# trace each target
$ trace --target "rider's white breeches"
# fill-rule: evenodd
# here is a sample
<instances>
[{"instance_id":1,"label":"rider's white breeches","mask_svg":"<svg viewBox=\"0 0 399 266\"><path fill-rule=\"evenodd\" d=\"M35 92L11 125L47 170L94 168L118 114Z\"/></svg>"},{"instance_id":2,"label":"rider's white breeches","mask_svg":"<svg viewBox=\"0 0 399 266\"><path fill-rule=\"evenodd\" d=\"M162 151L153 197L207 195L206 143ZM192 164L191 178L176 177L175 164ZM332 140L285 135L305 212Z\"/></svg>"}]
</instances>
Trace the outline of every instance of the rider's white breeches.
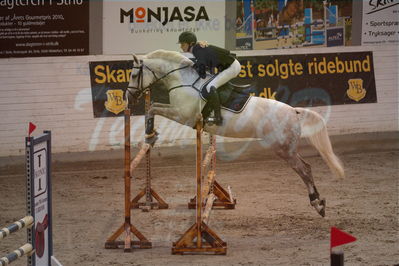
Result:
<instances>
[{"instance_id":1,"label":"rider's white breeches","mask_svg":"<svg viewBox=\"0 0 399 266\"><path fill-rule=\"evenodd\" d=\"M232 79L236 77L237 77L241 70L241 66L237 59L230 65L230 67L221 72L208 84L206 88L209 93L211 87L213 86L216 88L218 88Z\"/></svg>"}]
</instances>

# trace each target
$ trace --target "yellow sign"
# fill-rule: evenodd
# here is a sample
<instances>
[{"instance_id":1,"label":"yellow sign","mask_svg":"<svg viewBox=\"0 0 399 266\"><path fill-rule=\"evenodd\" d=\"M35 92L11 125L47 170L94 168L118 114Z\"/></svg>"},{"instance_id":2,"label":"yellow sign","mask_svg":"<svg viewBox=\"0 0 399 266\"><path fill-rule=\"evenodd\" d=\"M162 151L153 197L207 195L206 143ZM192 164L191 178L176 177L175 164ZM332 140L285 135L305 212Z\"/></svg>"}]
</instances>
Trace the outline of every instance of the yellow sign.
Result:
<instances>
[{"instance_id":1,"label":"yellow sign","mask_svg":"<svg viewBox=\"0 0 399 266\"><path fill-rule=\"evenodd\" d=\"M349 98L357 102L358 102L365 97L366 93L366 91L363 87L363 80L361 79L350 79L348 80L349 88L346 92Z\"/></svg>"},{"instance_id":2,"label":"yellow sign","mask_svg":"<svg viewBox=\"0 0 399 266\"><path fill-rule=\"evenodd\" d=\"M117 115L125 109L127 105L126 101L123 98L123 91L120 89L116 89L118 90L109 90L106 92L107 96L107 100L104 105L107 110Z\"/></svg>"}]
</instances>

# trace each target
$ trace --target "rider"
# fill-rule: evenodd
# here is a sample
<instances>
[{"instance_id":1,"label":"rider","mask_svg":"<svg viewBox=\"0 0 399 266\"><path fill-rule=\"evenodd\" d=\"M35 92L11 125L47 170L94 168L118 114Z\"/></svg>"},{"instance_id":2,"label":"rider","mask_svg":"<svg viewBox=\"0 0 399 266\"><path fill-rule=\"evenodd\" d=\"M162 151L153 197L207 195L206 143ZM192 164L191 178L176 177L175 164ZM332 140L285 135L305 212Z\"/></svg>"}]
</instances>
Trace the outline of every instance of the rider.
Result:
<instances>
[{"instance_id":1,"label":"rider","mask_svg":"<svg viewBox=\"0 0 399 266\"><path fill-rule=\"evenodd\" d=\"M241 67L240 63L236 60L234 55L227 50L213 45L209 45L205 42L197 42L197 37L193 32L187 31L180 34L178 42L183 52L191 52L194 56L196 60L194 67L201 78L206 79L206 69L212 74L215 74L215 68L217 69L217 73L210 83L206 87L209 97L207 104L210 104L213 108L215 116L214 118L208 118L206 122L215 123L217 126L222 124L220 101L219 96L216 90L221 86L237 76L240 73ZM203 113L204 118L210 115ZM206 105L203 110L207 110Z\"/></svg>"}]
</instances>

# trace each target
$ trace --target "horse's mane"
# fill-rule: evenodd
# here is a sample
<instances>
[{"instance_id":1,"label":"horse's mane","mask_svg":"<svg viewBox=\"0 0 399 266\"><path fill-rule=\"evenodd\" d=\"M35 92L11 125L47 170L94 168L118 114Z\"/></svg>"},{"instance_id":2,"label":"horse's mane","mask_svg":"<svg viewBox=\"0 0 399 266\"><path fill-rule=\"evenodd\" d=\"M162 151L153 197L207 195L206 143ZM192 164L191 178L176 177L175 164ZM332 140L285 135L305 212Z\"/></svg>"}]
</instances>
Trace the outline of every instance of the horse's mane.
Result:
<instances>
[{"instance_id":1,"label":"horse's mane","mask_svg":"<svg viewBox=\"0 0 399 266\"><path fill-rule=\"evenodd\" d=\"M152 52L151 52L144 56L145 58L150 59L164 59L164 60L180 64L187 65L193 65L194 63L189 59L180 53L174 51L160 50L156 50Z\"/></svg>"}]
</instances>

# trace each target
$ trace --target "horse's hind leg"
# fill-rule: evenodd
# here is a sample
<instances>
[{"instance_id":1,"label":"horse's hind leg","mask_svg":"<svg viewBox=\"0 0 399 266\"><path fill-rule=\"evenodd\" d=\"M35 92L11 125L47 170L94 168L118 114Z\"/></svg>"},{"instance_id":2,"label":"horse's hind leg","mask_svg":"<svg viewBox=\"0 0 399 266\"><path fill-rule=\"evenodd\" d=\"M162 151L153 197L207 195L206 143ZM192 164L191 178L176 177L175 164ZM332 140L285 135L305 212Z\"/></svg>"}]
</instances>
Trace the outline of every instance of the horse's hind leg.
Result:
<instances>
[{"instance_id":1,"label":"horse's hind leg","mask_svg":"<svg viewBox=\"0 0 399 266\"><path fill-rule=\"evenodd\" d=\"M325 208L326 204L325 199L320 199L320 196L315 186L311 170L311 166L302 159L300 155L296 152L289 152L285 149L281 149L276 152L280 157L287 161L290 166L297 172L304 182L308 190L310 201L310 203L323 218L325 215Z\"/></svg>"}]
</instances>

